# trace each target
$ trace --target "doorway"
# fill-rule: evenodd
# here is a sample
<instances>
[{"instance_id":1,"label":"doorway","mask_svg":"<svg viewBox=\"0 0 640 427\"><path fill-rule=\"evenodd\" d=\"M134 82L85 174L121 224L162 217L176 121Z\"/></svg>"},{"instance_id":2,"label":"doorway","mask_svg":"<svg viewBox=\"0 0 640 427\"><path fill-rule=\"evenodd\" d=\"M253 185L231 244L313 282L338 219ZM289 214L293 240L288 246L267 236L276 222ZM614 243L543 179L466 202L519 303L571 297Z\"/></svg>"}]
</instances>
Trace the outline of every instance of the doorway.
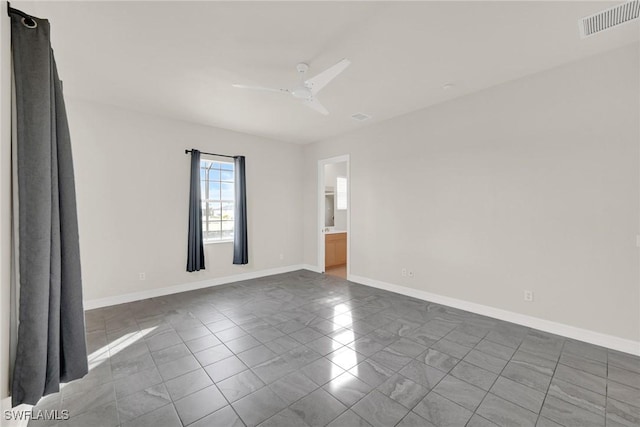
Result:
<instances>
[{"instance_id":1,"label":"doorway","mask_svg":"<svg viewBox=\"0 0 640 427\"><path fill-rule=\"evenodd\" d=\"M350 193L349 154L318 161L318 265L322 272L329 275L347 279L349 273L350 257Z\"/></svg>"}]
</instances>

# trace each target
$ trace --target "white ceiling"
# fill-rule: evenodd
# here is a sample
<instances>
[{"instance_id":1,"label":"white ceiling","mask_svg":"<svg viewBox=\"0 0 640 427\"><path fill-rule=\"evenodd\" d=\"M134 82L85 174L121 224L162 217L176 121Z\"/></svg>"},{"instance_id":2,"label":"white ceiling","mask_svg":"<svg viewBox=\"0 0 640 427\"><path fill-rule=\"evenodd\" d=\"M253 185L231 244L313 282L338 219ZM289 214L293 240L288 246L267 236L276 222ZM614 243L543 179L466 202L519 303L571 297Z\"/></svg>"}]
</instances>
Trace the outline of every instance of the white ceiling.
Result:
<instances>
[{"instance_id":1,"label":"white ceiling","mask_svg":"<svg viewBox=\"0 0 640 427\"><path fill-rule=\"evenodd\" d=\"M639 41L640 27L637 21L583 40L578 36L578 19L621 2L566 1L378 2L74 2L50 2L14 1L11 6L50 20L54 50L67 97L89 100L178 119L299 143L317 141L562 64ZM318 97L332 114L323 116L283 94L232 89L231 83L286 87L297 81L295 65L302 60L310 65L310 76L346 57L353 64L321 92ZM360 111L374 117L366 122L355 122L350 116ZM456 84L450 91L441 89L444 83Z\"/></svg>"}]
</instances>

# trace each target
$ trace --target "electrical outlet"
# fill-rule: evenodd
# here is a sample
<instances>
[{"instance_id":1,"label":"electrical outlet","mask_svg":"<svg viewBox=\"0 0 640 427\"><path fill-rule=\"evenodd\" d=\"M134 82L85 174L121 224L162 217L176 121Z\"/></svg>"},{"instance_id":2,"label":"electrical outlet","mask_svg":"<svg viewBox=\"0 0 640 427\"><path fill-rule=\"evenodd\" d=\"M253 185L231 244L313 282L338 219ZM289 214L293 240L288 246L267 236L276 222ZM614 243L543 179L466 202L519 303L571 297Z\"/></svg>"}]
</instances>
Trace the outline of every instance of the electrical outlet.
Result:
<instances>
[{"instance_id":1,"label":"electrical outlet","mask_svg":"<svg viewBox=\"0 0 640 427\"><path fill-rule=\"evenodd\" d=\"M146 280L146 273L142 272L140 273L139 274L139 280L144 281L142 280Z\"/></svg>"},{"instance_id":2,"label":"electrical outlet","mask_svg":"<svg viewBox=\"0 0 640 427\"><path fill-rule=\"evenodd\" d=\"M404 267L401 271L401 273L402 277L406 277L407 275L407 269L405 268Z\"/></svg>"},{"instance_id":3,"label":"electrical outlet","mask_svg":"<svg viewBox=\"0 0 640 427\"><path fill-rule=\"evenodd\" d=\"M413 278L414 276L414 272L410 270L409 272L408 270L408 277Z\"/></svg>"},{"instance_id":4,"label":"electrical outlet","mask_svg":"<svg viewBox=\"0 0 640 427\"><path fill-rule=\"evenodd\" d=\"M531 302L533 302L533 291L525 290L524 293L524 301Z\"/></svg>"}]
</instances>

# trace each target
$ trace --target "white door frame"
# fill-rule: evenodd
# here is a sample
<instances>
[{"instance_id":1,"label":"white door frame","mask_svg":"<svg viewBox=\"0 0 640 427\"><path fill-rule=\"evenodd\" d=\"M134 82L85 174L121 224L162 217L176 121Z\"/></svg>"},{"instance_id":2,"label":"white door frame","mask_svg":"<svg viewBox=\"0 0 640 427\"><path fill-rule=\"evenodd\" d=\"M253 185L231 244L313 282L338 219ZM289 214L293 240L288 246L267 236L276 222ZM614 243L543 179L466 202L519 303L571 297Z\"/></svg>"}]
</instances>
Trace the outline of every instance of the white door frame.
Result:
<instances>
[{"instance_id":1,"label":"white door frame","mask_svg":"<svg viewBox=\"0 0 640 427\"><path fill-rule=\"evenodd\" d=\"M351 256L350 251L351 244L350 243L351 235L350 231L351 203L350 154L346 154L339 156L318 160L318 177L317 192L318 196L317 227L317 250L318 268L321 273L325 273L325 237L324 233L325 223L324 219L325 211L325 194L324 171L326 165L331 164L345 162L347 163L347 255L347 278L350 273Z\"/></svg>"}]
</instances>

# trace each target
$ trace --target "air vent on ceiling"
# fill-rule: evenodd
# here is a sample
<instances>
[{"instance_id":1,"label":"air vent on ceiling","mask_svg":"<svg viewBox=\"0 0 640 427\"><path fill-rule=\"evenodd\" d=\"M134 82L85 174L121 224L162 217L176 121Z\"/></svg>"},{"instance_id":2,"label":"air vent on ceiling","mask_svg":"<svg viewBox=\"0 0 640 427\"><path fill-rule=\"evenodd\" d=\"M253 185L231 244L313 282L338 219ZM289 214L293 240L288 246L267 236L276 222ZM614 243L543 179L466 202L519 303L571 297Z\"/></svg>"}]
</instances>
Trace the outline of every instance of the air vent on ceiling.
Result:
<instances>
[{"instance_id":1,"label":"air vent on ceiling","mask_svg":"<svg viewBox=\"0 0 640 427\"><path fill-rule=\"evenodd\" d=\"M369 119L372 117L368 115L363 113L357 113L350 116L355 120L360 121L364 121Z\"/></svg>"},{"instance_id":2,"label":"air vent on ceiling","mask_svg":"<svg viewBox=\"0 0 640 427\"><path fill-rule=\"evenodd\" d=\"M583 18L579 22L581 38L585 38L600 32L610 29L614 27L638 18L640 15L640 0L633 0L605 10L596 14Z\"/></svg>"}]
</instances>

